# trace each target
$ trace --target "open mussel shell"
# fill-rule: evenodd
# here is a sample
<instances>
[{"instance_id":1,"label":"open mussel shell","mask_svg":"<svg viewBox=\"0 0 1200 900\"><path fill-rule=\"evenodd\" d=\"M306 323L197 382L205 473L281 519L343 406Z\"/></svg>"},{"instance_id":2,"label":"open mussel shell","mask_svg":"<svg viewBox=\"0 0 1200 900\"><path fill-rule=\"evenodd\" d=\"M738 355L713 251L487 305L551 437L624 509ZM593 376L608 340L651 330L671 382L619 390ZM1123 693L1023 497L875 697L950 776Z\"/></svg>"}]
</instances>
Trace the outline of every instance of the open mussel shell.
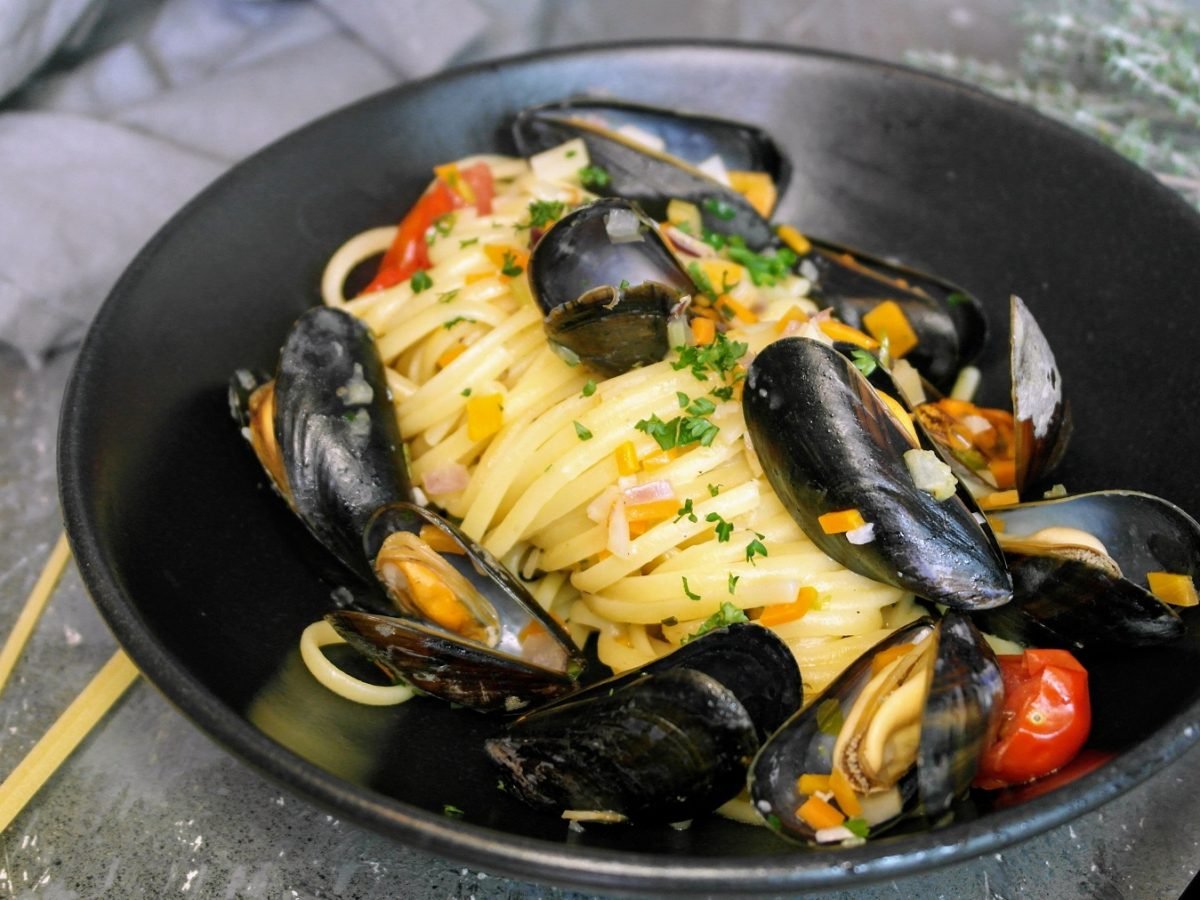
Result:
<instances>
[{"instance_id":1,"label":"open mussel shell","mask_svg":"<svg viewBox=\"0 0 1200 900\"><path fill-rule=\"evenodd\" d=\"M693 292L694 285L650 219L634 205L623 199L608 199L580 207L556 222L535 245L529 264L530 285L535 299L542 311L548 339L568 349L585 365L608 377L661 360L669 350L668 321L679 301Z\"/></svg>"},{"instance_id":2,"label":"open mussel shell","mask_svg":"<svg viewBox=\"0 0 1200 900\"><path fill-rule=\"evenodd\" d=\"M904 357L941 391L949 391L960 368L973 360L981 351L986 340L987 324L981 302L966 291L936 276L896 263L877 258L858 250L806 235L811 250L800 257L798 268L816 275L813 294L823 305L832 307L841 320L854 327L863 329L863 316L889 299L900 307L918 339L917 345Z\"/></svg>"},{"instance_id":3,"label":"open mussel shell","mask_svg":"<svg viewBox=\"0 0 1200 900\"><path fill-rule=\"evenodd\" d=\"M1010 353L1011 384L1016 454L1016 486L1019 491L1023 491L1054 470L1065 454L1072 429L1069 405L1064 395L1061 375L1048 341L1024 302L1014 295L1010 300L1011 338Z\"/></svg>"},{"instance_id":4,"label":"open mussel shell","mask_svg":"<svg viewBox=\"0 0 1200 900\"><path fill-rule=\"evenodd\" d=\"M583 667L583 657L563 627L536 602L522 583L481 546L445 518L418 504L403 502L385 505L371 518L363 536L364 549L388 595L404 615L437 626L453 634L550 671L577 676ZM433 578L439 590L439 607L448 614L439 618L419 603L411 581L413 577Z\"/></svg>"},{"instance_id":5,"label":"open mussel shell","mask_svg":"<svg viewBox=\"0 0 1200 900\"><path fill-rule=\"evenodd\" d=\"M681 668L693 669L707 674L732 691L751 716L760 740L765 739L803 704L803 688L800 670L793 653L784 641L772 630L752 623L737 623L707 633L642 666L592 684L556 702L579 702L593 696L623 689L628 684L648 675Z\"/></svg>"},{"instance_id":6,"label":"open mussel shell","mask_svg":"<svg viewBox=\"0 0 1200 900\"><path fill-rule=\"evenodd\" d=\"M763 130L747 123L618 100L587 97L577 97L529 108L519 113L513 127L523 155L534 152L540 123L551 122L576 123L582 121L618 134L625 132L652 136L662 143L664 152L696 167L717 156L728 170L763 172L770 175L781 194L790 178L790 163L775 141Z\"/></svg>"},{"instance_id":7,"label":"open mussel shell","mask_svg":"<svg viewBox=\"0 0 1200 900\"><path fill-rule=\"evenodd\" d=\"M1177 612L1147 591L1146 574L1155 571L1196 576L1200 573L1200 525L1172 503L1147 494L1130 491L1103 491L991 510L988 515L997 521L1014 583L1014 600L1008 606L975 614L976 621L984 630L1025 644L1066 649L1081 653L1171 643L1184 635L1185 626ZM1046 533L1045 529L1070 529L1089 534L1100 542L1111 559L1107 561L1070 542L1056 546L1028 540Z\"/></svg>"},{"instance_id":8,"label":"open mussel shell","mask_svg":"<svg viewBox=\"0 0 1200 900\"><path fill-rule=\"evenodd\" d=\"M272 430L275 452L262 461L278 490L318 540L350 568L369 582L373 577L361 550L361 536L370 516L383 504L410 498L411 492L398 425L385 377L384 366L368 327L347 312L320 306L306 311L294 324L283 345L274 382L257 385L258 377L246 372L236 373L229 387L234 416L245 426L253 395L273 405Z\"/></svg>"},{"instance_id":9,"label":"open mussel shell","mask_svg":"<svg viewBox=\"0 0 1200 900\"><path fill-rule=\"evenodd\" d=\"M735 694L712 677L694 669L678 668L641 676L617 690L592 693L580 701L557 704L525 716L503 735L486 741L486 753L502 768L507 788L532 806L544 809L607 812L640 822L678 822L706 813L737 795L744 785L746 767L759 745L754 722Z\"/></svg>"},{"instance_id":10,"label":"open mussel shell","mask_svg":"<svg viewBox=\"0 0 1200 900\"><path fill-rule=\"evenodd\" d=\"M607 184L595 188L606 196L626 198L637 203L658 220L666 219L666 204L672 199L690 202L699 209L705 227L716 233L741 236L752 249L767 247L775 238L769 222L740 194L703 172L681 157L649 148L590 117L563 115L561 109L553 107L533 107L517 115L512 129L515 142L522 155L529 156L577 138L584 140L592 164L603 169L608 175ZM690 122L701 132L710 120L699 117L680 117L672 128L686 128ZM768 162L772 156L781 162L773 174L787 177L778 149L757 154ZM675 114L662 110L663 121ZM670 143L678 148L681 142L677 137ZM661 135L669 130L664 127L654 131Z\"/></svg>"},{"instance_id":11,"label":"open mussel shell","mask_svg":"<svg viewBox=\"0 0 1200 900\"><path fill-rule=\"evenodd\" d=\"M902 454L915 446L891 412L853 364L830 347L810 339L792 337L769 344L750 365L742 402L748 430L765 474L782 503L806 534L829 556L859 574L908 590L935 602L966 609L985 608L1008 602L1012 585L1002 560L972 510L956 495L940 502L916 487ZM868 543L852 544L844 534L827 534L818 522L822 514L856 508L874 531Z\"/></svg>"},{"instance_id":12,"label":"open mussel shell","mask_svg":"<svg viewBox=\"0 0 1200 900\"><path fill-rule=\"evenodd\" d=\"M407 682L425 694L480 711L516 711L547 701L574 689L574 679L570 674L550 670L412 619L351 610L340 610L326 614L325 619L348 644L397 680Z\"/></svg>"},{"instance_id":13,"label":"open mussel shell","mask_svg":"<svg viewBox=\"0 0 1200 900\"><path fill-rule=\"evenodd\" d=\"M818 832L797 813L806 798L797 781L802 774L826 774L838 766L859 793L863 817L874 834L909 816L919 815L937 821L966 793L977 771L979 757L997 729L1003 696L1003 685L998 665L984 638L964 614L951 610L936 624L926 618L904 626L861 656L817 698L770 737L751 766L749 781L753 803L770 827L795 841L815 842ZM896 666L903 667L913 658L921 659L905 677L875 669L878 655L904 649L908 644L925 650L907 654ZM875 757L874 764L894 770L880 784L864 762Z\"/></svg>"}]
</instances>

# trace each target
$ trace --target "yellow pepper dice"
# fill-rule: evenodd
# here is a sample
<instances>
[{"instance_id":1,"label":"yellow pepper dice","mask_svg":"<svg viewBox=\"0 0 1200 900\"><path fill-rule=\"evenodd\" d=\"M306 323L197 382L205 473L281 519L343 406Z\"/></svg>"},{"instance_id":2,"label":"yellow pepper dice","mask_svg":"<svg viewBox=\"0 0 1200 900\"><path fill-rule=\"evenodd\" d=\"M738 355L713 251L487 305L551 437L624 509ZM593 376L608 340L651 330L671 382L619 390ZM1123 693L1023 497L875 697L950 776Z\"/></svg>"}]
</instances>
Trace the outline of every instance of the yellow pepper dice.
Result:
<instances>
[{"instance_id":1,"label":"yellow pepper dice","mask_svg":"<svg viewBox=\"0 0 1200 900\"><path fill-rule=\"evenodd\" d=\"M769 218L776 204L778 197L776 185L770 175L766 172L730 170L727 174L732 189L745 197L747 201L763 218Z\"/></svg>"},{"instance_id":2,"label":"yellow pepper dice","mask_svg":"<svg viewBox=\"0 0 1200 900\"><path fill-rule=\"evenodd\" d=\"M1200 598L1190 575L1157 571L1147 573L1147 579L1150 591L1157 597L1164 602L1175 606L1190 607L1200 604Z\"/></svg>"},{"instance_id":3,"label":"yellow pepper dice","mask_svg":"<svg viewBox=\"0 0 1200 900\"><path fill-rule=\"evenodd\" d=\"M632 441L625 441L614 450L614 457L620 475L630 475L635 474L642 468L637 456L636 447Z\"/></svg>"},{"instance_id":4,"label":"yellow pepper dice","mask_svg":"<svg viewBox=\"0 0 1200 900\"><path fill-rule=\"evenodd\" d=\"M834 341L841 341L854 344L862 348L873 352L878 350L880 346L879 342L864 332L838 321L830 319L824 319L819 321L820 330Z\"/></svg>"},{"instance_id":5,"label":"yellow pepper dice","mask_svg":"<svg viewBox=\"0 0 1200 900\"><path fill-rule=\"evenodd\" d=\"M799 793L806 795L811 795L820 792L826 792L830 791L830 784L831 776L827 774L810 773L806 773L799 776L797 780L797 789Z\"/></svg>"},{"instance_id":6,"label":"yellow pepper dice","mask_svg":"<svg viewBox=\"0 0 1200 900\"><path fill-rule=\"evenodd\" d=\"M882 341L887 337L890 355L894 358L902 357L917 345L918 338L912 326L900 305L892 300L885 300L861 317L865 330L877 340Z\"/></svg>"},{"instance_id":7,"label":"yellow pepper dice","mask_svg":"<svg viewBox=\"0 0 1200 900\"><path fill-rule=\"evenodd\" d=\"M499 431L503 424L503 396L498 393L489 395L473 396L468 399L466 408L467 412L468 438L472 441L480 441L493 435Z\"/></svg>"},{"instance_id":8,"label":"yellow pepper dice","mask_svg":"<svg viewBox=\"0 0 1200 900\"><path fill-rule=\"evenodd\" d=\"M1020 502L1018 490L1012 489L990 493L977 498L977 502L981 509L991 509L1014 505Z\"/></svg>"},{"instance_id":9,"label":"yellow pepper dice","mask_svg":"<svg viewBox=\"0 0 1200 900\"><path fill-rule=\"evenodd\" d=\"M777 235L783 241L787 247L800 256L804 256L811 252L812 246L806 237L795 228L789 225L781 225L776 230Z\"/></svg>"},{"instance_id":10,"label":"yellow pepper dice","mask_svg":"<svg viewBox=\"0 0 1200 900\"><path fill-rule=\"evenodd\" d=\"M855 508L834 511L821 515L817 520L825 534L841 534L861 527L866 524L860 512Z\"/></svg>"}]
</instances>

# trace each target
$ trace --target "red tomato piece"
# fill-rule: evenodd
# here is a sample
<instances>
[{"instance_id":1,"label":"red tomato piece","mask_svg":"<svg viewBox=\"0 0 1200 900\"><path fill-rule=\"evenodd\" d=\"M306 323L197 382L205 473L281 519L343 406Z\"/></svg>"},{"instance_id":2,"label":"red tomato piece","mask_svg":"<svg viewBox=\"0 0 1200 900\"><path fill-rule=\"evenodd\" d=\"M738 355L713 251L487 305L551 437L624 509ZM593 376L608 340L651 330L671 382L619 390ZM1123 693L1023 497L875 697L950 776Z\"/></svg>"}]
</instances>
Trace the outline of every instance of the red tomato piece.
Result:
<instances>
[{"instance_id":1,"label":"red tomato piece","mask_svg":"<svg viewBox=\"0 0 1200 900\"><path fill-rule=\"evenodd\" d=\"M468 185L473 196L476 210L479 215L490 215L492 211L492 202L494 195L494 180L489 166L484 162L480 161L459 171L459 175Z\"/></svg>"},{"instance_id":2,"label":"red tomato piece","mask_svg":"<svg viewBox=\"0 0 1200 900\"><path fill-rule=\"evenodd\" d=\"M994 743L984 752L974 784L978 787L990 789L1029 782L1055 771L1070 762L1081 750L1090 732L1091 712L1086 670L1069 652L1061 650L1028 650L1020 656L998 656L1005 690L1005 697L998 734Z\"/></svg>"}]
</instances>

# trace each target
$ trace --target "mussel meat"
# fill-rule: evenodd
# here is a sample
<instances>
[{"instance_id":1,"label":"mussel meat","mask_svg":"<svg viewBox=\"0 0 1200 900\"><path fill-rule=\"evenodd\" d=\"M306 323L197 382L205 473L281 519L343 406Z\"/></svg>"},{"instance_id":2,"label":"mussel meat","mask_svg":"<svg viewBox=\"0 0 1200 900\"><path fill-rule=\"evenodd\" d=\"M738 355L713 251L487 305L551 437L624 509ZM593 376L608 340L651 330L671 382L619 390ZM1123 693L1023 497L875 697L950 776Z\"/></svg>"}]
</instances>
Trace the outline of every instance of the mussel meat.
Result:
<instances>
[{"instance_id":1,"label":"mussel meat","mask_svg":"<svg viewBox=\"0 0 1200 900\"><path fill-rule=\"evenodd\" d=\"M825 843L876 833L908 815L922 815L934 820L944 815L967 790L977 770L980 755L995 734L1003 699L1003 684L998 664L982 635L963 614L951 609L936 625L926 618L901 628L858 659L804 710L792 718L767 741L751 767L749 781L753 803L772 829L795 841ZM821 798L809 805L819 791L835 801L840 810ZM847 819L849 828L832 820Z\"/></svg>"},{"instance_id":2,"label":"mussel meat","mask_svg":"<svg viewBox=\"0 0 1200 900\"><path fill-rule=\"evenodd\" d=\"M970 609L998 606L1011 598L1011 581L989 535L968 506L956 495L940 501L916 486L903 455L918 446L855 366L834 349L812 339L792 336L767 345L750 366L742 401L749 434L768 480L788 511L816 545L852 571L905 589L934 602ZM855 509L870 531L853 544L844 533L827 533L821 522L822 515Z\"/></svg>"}]
</instances>

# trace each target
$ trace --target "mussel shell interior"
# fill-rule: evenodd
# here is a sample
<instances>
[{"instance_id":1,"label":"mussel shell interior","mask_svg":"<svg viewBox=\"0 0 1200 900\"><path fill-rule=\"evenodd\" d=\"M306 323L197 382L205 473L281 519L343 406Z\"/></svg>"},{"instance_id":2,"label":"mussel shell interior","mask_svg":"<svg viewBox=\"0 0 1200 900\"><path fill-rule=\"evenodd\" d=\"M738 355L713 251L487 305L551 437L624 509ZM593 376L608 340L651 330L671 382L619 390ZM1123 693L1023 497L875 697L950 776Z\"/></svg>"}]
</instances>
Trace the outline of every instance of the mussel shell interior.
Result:
<instances>
[{"instance_id":1,"label":"mussel shell interior","mask_svg":"<svg viewBox=\"0 0 1200 900\"><path fill-rule=\"evenodd\" d=\"M934 819L951 808L956 800L966 793L978 769L980 756L996 734L1004 696L1003 680L994 653L968 617L954 610L947 610L935 630L938 644L930 687L922 717L917 773L922 812Z\"/></svg>"},{"instance_id":2,"label":"mussel shell interior","mask_svg":"<svg viewBox=\"0 0 1200 900\"><path fill-rule=\"evenodd\" d=\"M776 494L802 529L824 552L856 573L909 590L930 600L961 608L984 608L1005 603L1011 596L1011 580L987 533L958 496L940 502L915 486L902 454L914 445L855 366L830 347L806 338L785 338L768 345L751 364L743 397L743 409L755 451ZM825 513L854 508L875 528L872 542L852 545L843 534L827 535L817 520Z\"/></svg>"},{"instance_id":3,"label":"mussel shell interior","mask_svg":"<svg viewBox=\"0 0 1200 900\"><path fill-rule=\"evenodd\" d=\"M294 510L321 543L369 582L373 576L361 550L361 538L369 517L384 504L411 498L411 489L404 459L401 438L380 355L368 328L350 313L327 307L314 307L301 316L290 331L281 351L275 385L275 433Z\"/></svg>"},{"instance_id":4,"label":"mussel shell interior","mask_svg":"<svg viewBox=\"0 0 1200 900\"><path fill-rule=\"evenodd\" d=\"M803 710L792 717L767 740L751 765L748 778L752 802L771 828L786 837L802 842L813 842L816 836L813 828L796 814L805 797L799 793L797 781L800 775L808 773L827 773L831 770L834 748L841 722L872 677L872 659L880 652L899 645L930 638L934 625L932 620L923 618L900 628L871 648L852 663ZM915 788L915 782L908 781L901 789ZM886 827L881 823L873 831Z\"/></svg>"},{"instance_id":5,"label":"mussel shell interior","mask_svg":"<svg viewBox=\"0 0 1200 900\"><path fill-rule=\"evenodd\" d=\"M396 679L405 681L428 695L477 710L517 711L552 699L573 689L575 681L566 674L545 669L471 641L461 640L444 631L426 626L415 620L350 610L340 610L326 614L326 621L355 649L379 665Z\"/></svg>"},{"instance_id":6,"label":"mussel shell interior","mask_svg":"<svg viewBox=\"0 0 1200 900\"><path fill-rule=\"evenodd\" d=\"M617 812L637 822L672 822L686 820L712 810L737 795L744 783L746 767L759 745L751 717L732 692L702 672L684 668L663 671L641 677L616 690L589 694L585 699L556 705L521 718L502 736L486 741L487 754L502 768L512 791L534 806L557 810L601 810Z\"/></svg>"},{"instance_id":7,"label":"mussel shell interior","mask_svg":"<svg viewBox=\"0 0 1200 900\"><path fill-rule=\"evenodd\" d=\"M417 504L402 502L381 507L370 520L363 536L364 551L368 559L375 559L387 536L395 532L419 533L423 527L432 527L461 548L462 553L441 553L441 558L467 579L490 608L481 616L496 623L495 641L490 648L509 657L524 659L528 657L527 644L530 631L537 631L539 637L537 663L528 662L535 667L575 676L583 667L582 655L562 626L544 611L521 582L484 548L439 514ZM446 633L448 640L466 641L457 635ZM411 617L413 613L405 609L404 614Z\"/></svg>"},{"instance_id":8,"label":"mussel shell interior","mask_svg":"<svg viewBox=\"0 0 1200 900\"><path fill-rule=\"evenodd\" d=\"M1016 459L1016 487L1023 491L1053 471L1065 455L1072 429L1069 405L1064 393L1061 375L1048 341L1027 307L1017 296L1010 298L1011 335L1010 354L1012 402Z\"/></svg>"}]
</instances>

